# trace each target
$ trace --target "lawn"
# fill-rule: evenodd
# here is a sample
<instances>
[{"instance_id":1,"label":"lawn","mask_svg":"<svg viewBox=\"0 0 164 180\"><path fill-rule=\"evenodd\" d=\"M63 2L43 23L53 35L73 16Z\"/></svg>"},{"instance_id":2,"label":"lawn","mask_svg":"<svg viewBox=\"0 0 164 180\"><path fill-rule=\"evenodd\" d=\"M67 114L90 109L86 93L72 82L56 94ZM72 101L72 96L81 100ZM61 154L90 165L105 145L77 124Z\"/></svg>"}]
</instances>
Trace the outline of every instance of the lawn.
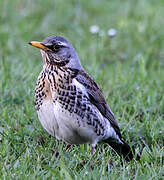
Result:
<instances>
[{"instance_id":1,"label":"lawn","mask_svg":"<svg viewBox=\"0 0 164 180\"><path fill-rule=\"evenodd\" d=\"M0 179L113 179L129 179L146 180L155 179L162 180L164 177L164 38L163 34L164 30L164 0L123 0L92 0L88 1L72 0L48 0L44 1L40 0L1 0L0 3ZM65 144L48 135L41 126L36 114L34 106L34 90L37 77L42 68L42 61L40 52L27 44L32 40L42 40L49 35L60 35L66 37L73 45L78 53L82 63L86 71L95 78L113 112L120 126L124 138L129 144L134 146L137 152L141 152L141 161L122 162L118 156L112 151L110 147L106 147L100 142L97 147L96 152L93 157L90 154L91 149L89 145L72 146L68 152L63 151ZM96 24L99 28L99 32L95 34L91 33L90 28ZM108 30L112 28L116 30L115 36L108 36Z\"/></svg>"}]
</instances>

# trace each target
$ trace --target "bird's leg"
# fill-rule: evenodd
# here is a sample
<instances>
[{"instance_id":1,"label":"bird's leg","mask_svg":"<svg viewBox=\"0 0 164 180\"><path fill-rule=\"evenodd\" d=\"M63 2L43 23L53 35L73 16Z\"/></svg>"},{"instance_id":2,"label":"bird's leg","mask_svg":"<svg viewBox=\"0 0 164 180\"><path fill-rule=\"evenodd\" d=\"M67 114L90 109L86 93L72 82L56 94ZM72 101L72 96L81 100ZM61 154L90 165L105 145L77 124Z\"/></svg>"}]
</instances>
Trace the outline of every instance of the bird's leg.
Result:
<instances>
[{"instance_id":1,"label":"bird's leg","mask_svg":"<svg viewBox=\"0 0 164 180\"><path fill-rule=\"evenodd\" d=\"M93 156L95 152L95 145L91 145L91 155Z\"/></svg>"},{"instance_id":2,"label":"bird's leg","mask_svg":"<svg viewBox=\"0 0 164 180\"><path fill-rule=\"evenodd\" d=\"M67 144L64 150L65 153L71 146L70 144Z\"/></svg>"}]
</instances>

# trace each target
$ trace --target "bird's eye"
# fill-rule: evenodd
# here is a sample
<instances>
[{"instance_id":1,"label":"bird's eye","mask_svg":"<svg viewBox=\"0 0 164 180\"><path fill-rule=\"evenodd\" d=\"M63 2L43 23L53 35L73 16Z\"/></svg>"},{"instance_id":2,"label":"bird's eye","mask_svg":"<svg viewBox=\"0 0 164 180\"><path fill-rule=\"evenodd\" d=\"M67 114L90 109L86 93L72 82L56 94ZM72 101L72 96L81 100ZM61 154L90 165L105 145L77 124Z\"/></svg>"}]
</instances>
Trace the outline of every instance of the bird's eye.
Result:
<instances>
[{"instance_id":1,"label":"bird's eye","mask_svg":"<svg viewBox=\"0 0 164 180\"><path fill-rule=\"evenodd\" d=\"M60 49L60 45L54 45L53 48L54 51L58 51Z\"/></svg>"}]
</instances>

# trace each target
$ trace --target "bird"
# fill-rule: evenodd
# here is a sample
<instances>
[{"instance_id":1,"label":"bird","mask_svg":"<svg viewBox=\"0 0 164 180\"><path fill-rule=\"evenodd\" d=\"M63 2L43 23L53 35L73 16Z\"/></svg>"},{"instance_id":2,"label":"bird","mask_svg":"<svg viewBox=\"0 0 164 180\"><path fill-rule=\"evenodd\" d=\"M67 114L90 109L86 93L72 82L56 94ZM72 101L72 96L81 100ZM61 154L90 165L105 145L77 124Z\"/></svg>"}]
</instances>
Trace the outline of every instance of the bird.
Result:
<instances>
[{"instance_id":1,"label":"bird","mask_svg":"<svg viewBox=\"0 0 164 180\"><path fill-rule=\"evenodd\" d=\"M67 144L68 149L70 145L91 144L91 154L94 154L97 143L101 141L109 145L116 153L127 161L129 161L133 159L135 155L135 151L124 141L118 124L112 111L111 110L95 80L86 72L82 66L78 55L76 51L69 41L65 38L60 36L50 36L41 41L30 41L29 44L40 49L43 61L43 68L38 77L35 89L35 106L37 114L43 128L51 135L63 141Z\"/></svg>"}]
</instances>

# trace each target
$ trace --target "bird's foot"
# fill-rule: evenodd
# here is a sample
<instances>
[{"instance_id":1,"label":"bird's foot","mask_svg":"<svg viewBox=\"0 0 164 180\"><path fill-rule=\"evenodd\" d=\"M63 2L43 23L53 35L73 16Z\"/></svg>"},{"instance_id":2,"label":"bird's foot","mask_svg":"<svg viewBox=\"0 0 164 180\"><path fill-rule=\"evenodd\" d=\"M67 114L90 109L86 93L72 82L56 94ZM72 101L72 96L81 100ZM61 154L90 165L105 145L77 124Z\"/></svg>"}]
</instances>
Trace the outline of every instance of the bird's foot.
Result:
<instances>
[{"instance_id":1,"label":"bird's foot","mask_svg":"<svg viewBox=\"0 0 164 180\"><path fill-rule=\"evenodd\" d=\"M70 144L67 144L64 150L65 153L71 146Z\"/></svg>"},{"instance_id":2,"label":"bird's foot","mask_svg":"<svg viewBox=\"0 0 164 180\"><path fill-rule=\"evenodd\" d=\"M93 156L95 152L95 146L92 145L91 148L91 155Z\"/></svg>"}]
</instances>

